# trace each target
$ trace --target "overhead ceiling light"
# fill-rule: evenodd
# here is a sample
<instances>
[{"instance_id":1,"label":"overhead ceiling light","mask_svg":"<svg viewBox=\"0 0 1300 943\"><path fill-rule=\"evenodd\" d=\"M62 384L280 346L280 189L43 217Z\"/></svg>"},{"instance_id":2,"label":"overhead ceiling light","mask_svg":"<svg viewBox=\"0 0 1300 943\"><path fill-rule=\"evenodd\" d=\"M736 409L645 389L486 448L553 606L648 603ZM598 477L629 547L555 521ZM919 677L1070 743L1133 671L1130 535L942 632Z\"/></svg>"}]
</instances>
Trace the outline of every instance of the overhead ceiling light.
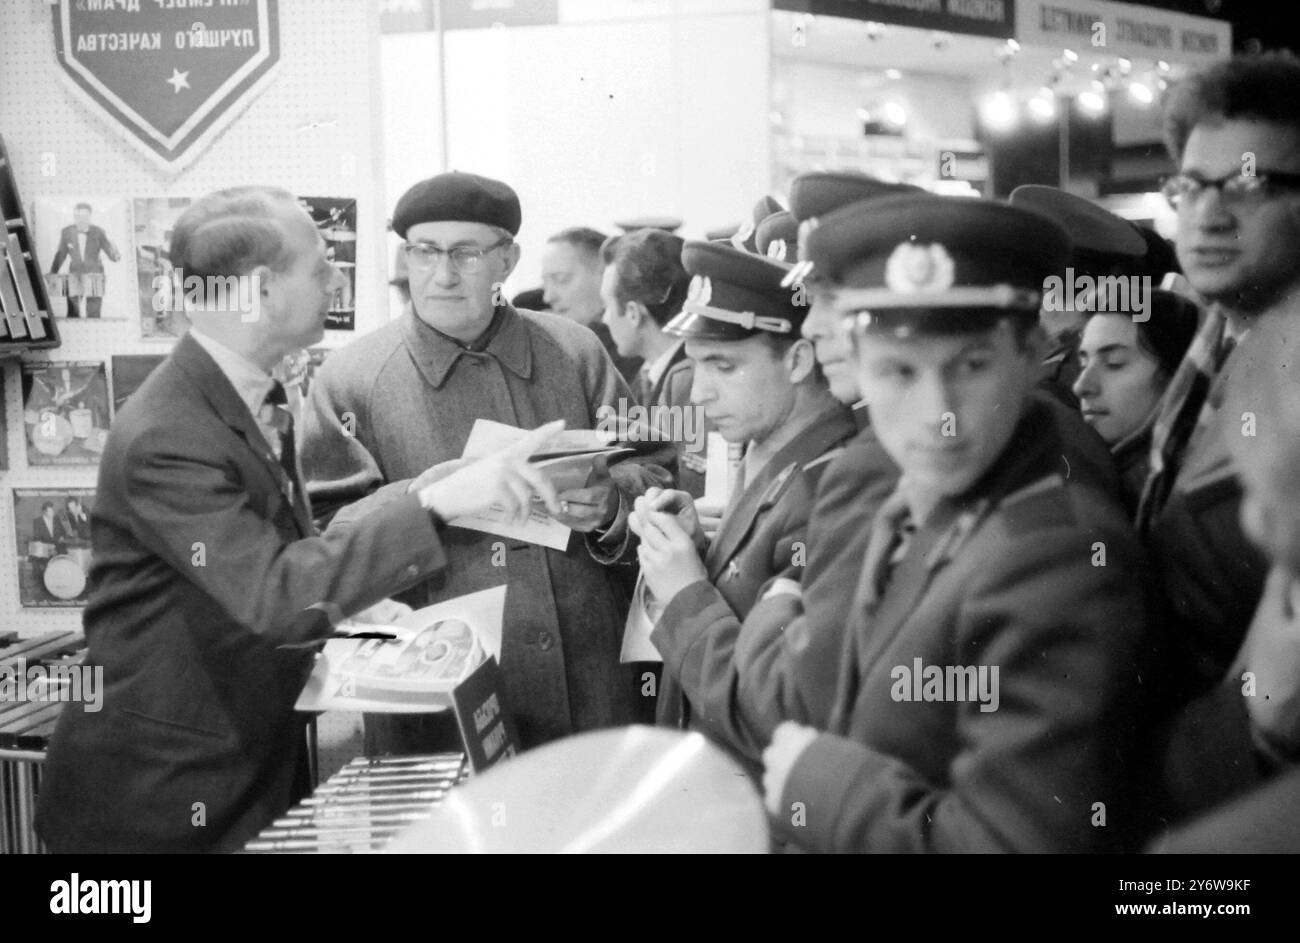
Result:
<instances>
[{"instance_id":1,"label":"overhead ceiling light","mask_svg":"<svg viewBox=\"0 0 1300 943\"><path fill-rule=\"evenodd\" d=\"M1106 110L1106 98L1104 92L1091 88L1080 93L1077 98L1078 104L1083 111L1092 115L1099 115Z\"/></svg>"},{"instance_id":2,"label":"overhead ceiling light","mask_svg":"<svg viewBox=\"0 0 1300 943\"><path fill-rule=\"evenodd\" d=\"M1018 112L1015 102L1007 91L997 91L987 96L980 105L980 113L982 121L991 131L1000 132L1008 131L1016 126L1018 119Z\"/></svg>"},{"instance_id":3,"label":"overhead ceiling light","mask_svg":"<svg viewBox=\"0 0 1300 943\"><path fill-rule=\"evenodd\" d=\"M1046 123L1052 120L1056 114L1056 99L1051 89L1044 87L1028 100L1027 108L1034 120L1040 123Z\"/></svg>"},{"instance_id":4,"label":"overhead ceiling light","mask_svg":"<svg viewBox=\"0 0 1300 943\"><path fill-rule=\"evenodd\" d=\"M1063 58L1066 63L1072 65L1078 61L1078 54L1072 50L1067 48L1063 52Z\"/></svg>"},{"instance_id":5,"label":"overhead ceiling light","mask_svg":"<svg viewBox=\"0 0 1300 943\"><path fill-rule=\"evenodd\" d=\"M902 104L896 101L889 101L884 104L881 109L881 113L885 122L896 127L901 127L905 125L907 121L907 114L906 110Z\"/></svg>"},{"instance_id":6,"label":"overhead ceiling light","mask_svg":"<svg viewBox=\"0 0 1300 943\"><path fill-rule=\"evenodd\" d=\"M1128 91L1131 98L1137 103L1144 106L1149 105L1154 101L1155 95L1150 86L1144 82L1134 81L1128 85Z\"/></svg>"},{"instance_id":7,"label":"overhead ceiling light","mask_svg":"<svg viewBox=\"0 0 1300 943\"><path fill-rule=\"evenodd\" d=\"M887 79L894 80L898 80L902 78L902 72L896 68L890 68L885 70L885 75Z\"/></svg>"},{"instance_id":8,"label":"overhead ceiling light","mask_svg":"<svg viewBox=\"0 0 1300 943\"><path fill-rule=\"evenodd\" d=\"M1124 57L1120 57L1117 62L1120 73L1126 75L1132 70L1132 61L1129 59Z\"/></svg>"}]
</instances>

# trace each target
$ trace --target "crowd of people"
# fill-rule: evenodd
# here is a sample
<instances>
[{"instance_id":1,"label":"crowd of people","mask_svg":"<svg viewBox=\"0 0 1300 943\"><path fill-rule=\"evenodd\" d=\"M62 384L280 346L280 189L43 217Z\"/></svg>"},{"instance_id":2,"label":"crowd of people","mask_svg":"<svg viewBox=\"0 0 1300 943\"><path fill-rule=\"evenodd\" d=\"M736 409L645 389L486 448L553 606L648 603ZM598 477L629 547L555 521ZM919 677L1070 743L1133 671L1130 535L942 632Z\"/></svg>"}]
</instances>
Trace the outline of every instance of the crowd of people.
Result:
<instances>
[{"instance_id":1,"label":"crowd of people","mask_svg":"<svg viewBox=\"0 0 1300 943\"><path fill-rule=\"evenodd\" d=\"M199 199L176 223L171 252L194 274L259 276L261 316L253 321L195 308L190 332L122 410L101 462L86 629L90 662L106 669L103 711L64 713L50 749L38 820L42 836L56 850L235 850L304 792L301 722L291 707L310 667L311 649L339 621L507 585L501 661L506 697L525 750L582 731L644 721L700 732L735 757L764 794L776 846L796 851L1300 850L1300 591L1300 524L1292 462L1300 459L1300 399L1291 311L1300 301L1300 62L1282 55L1227 59L1172 88L1164 115L1175 172L1163 190L1178 217L1174 243L1054 187L1021 187L1006 200L947 197L855 173L809 172L793 181L787 208L766 196L736 234L693 241L649 225L613 237L575 226L548 241L539 311L500 295L520 259L521 201L507 184L469 173L440 173L405 192L391 218L407 269L404 315L326 359L296 425L269 370L282 356L320 339L333 276L314 228L287 192L247 186ZM556 428L594 429L603 409L626 415L628 404L693 411L741 456L725 507L709 507L699 440L625 429L619 459L598 463L586 485L558 493L526 458ZM368 752L418 752L455 747L455 727L436 715L366 717ZM491 507L520 520L538 508L573 531L563 550L448 524ZM461 456L479 418L537 431L527 440L476 461ZM630 607L652 597L654 663L619 661Z\"/></svg>"}]
</instances>

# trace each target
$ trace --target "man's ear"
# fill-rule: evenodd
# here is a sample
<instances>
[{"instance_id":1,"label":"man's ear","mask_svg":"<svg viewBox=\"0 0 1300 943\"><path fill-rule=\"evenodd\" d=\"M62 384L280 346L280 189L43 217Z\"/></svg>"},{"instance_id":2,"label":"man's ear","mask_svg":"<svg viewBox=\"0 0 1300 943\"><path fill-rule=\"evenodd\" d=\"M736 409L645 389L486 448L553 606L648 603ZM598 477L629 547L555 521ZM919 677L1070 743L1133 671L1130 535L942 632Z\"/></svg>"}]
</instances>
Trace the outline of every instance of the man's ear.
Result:
<instances>
[{"instance_id":1,"label":"man's ear","mask_svg":"<svg viewBox=\"0 0 1300 943\"><path fill-rule=\"evenodd\" d=\"M796 384L803 382L814 372L816 365L815 351L813 345L805 339L801 338L786 350L785 359L786 365L791 383Z\"/></svg>"},{"instance_id":2,"label":"man's ear","mask_svg":"<svg viewBox=\"0 0 1300 943\"><path fill-rule=\"evenodd\" d=\"M503 248L501 252L503 264L503 271L499 281L504 283L512 273L520 260L521 256L521 248L518 243L512 242L511 244Z\"/></svg>"},{"instance_id":3,"label":"man's ear","mask_svg":"<svg viewBox=\"0 0 1300 943\"><path fill-rule=\"evenodd\" d=\"M643 320L649 317L649 312L640 302L632 301L627 301L624 306L624 317L627 318L631 326L635 329L640 327Z\"/></svg>"}]
</instances>

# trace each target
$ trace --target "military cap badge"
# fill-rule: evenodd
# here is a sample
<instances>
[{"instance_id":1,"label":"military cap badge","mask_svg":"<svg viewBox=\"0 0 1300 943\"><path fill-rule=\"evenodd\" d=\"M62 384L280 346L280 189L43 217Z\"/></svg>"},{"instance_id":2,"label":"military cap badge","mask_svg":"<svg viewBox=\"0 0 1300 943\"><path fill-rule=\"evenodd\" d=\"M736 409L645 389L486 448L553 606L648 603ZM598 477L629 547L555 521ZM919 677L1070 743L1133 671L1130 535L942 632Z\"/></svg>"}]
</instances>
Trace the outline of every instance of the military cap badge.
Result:
<instances>
[{"instance_id":1,"label":"military cap badge","mask_svg":"<svg viewBox=\"0 0 1300 943\"><path fill-rule=\"evenodd\" d=\"M893 250L886 263L885 279L887 287L894 292L903 293L945 291L953 286L955 275L955 265L951 256L943 245L939 243L924 245L903 241Z\"/></svg>"}]
</instances>

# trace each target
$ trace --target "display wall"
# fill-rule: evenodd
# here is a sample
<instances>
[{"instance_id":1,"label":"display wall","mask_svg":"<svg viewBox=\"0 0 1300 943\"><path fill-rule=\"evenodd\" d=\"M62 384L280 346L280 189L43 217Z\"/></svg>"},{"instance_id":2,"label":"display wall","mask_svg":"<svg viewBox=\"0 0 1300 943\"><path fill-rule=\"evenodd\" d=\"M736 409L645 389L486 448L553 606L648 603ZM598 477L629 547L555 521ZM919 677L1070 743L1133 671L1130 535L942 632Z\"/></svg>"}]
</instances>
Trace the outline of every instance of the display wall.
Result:
<instances>
[{"instance_id":1,"label":"display wall","mask_svg":"<svg viewBox=\"0 0 1300 943\"><path fill-rule=\"evenodd\" d=\"M56 61L51 4L42 0L10 0L0 5L0 127L13 161L18 185L42 252L53 253L61 238L55 229L71 224L76 202L92 203L94 222L103 226L120 259L104 258L105 290L100 318L60 318L60 348L1 361L7 470L0 470L0 631L40 632L81 627L81 597L57 598L32 583L31 535L46 499L63 511L67 494L94 489L98 445L116 396L98 384L113 385L115 358L120 387L137 381L143 361L123 358L166 354L174 343L175 325L141 310L137 281L158 256L158 242L185 200L222 187L253 183L277 185L303 196L355 200L354 244L339 243L338 260L355 249L354 331L329 330L322 346L336 348L387 319L384 229L387 213L380 154L378 10L374 4L352 0L283 0L279 4L280 63L274 79L192 163L174 175L146 157L115 128L68 90ZM51 418L39 397L68 398L67 420ZM49 430L24 419L23 373L30 391L27 413L49 418ZM41 269L49 273L53 258L42 257ZM326 216L334 202L315 204ZM54 300L60 314L67 301Z\"/></svg>"}]
</instances>

